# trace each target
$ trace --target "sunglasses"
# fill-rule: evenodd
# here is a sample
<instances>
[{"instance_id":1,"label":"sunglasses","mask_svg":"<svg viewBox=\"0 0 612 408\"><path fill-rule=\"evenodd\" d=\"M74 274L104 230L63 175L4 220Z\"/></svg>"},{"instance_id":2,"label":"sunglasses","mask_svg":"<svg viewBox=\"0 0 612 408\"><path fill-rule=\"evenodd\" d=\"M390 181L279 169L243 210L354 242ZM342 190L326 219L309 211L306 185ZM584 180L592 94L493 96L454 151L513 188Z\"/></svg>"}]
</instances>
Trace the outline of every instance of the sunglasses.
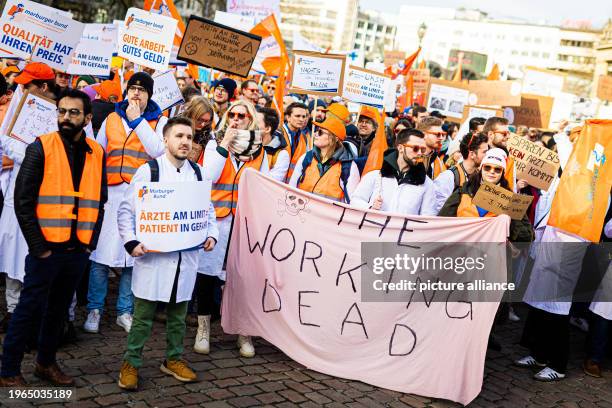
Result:
<instances>
[{"instance_id":1,"label":"sunglasses","mask_svg":"<svg viewBox=\"0 0 612 408\"><path fill-rule=\"evenodd\" d=\"M485 172L489 172L493 171L496 174L500 174L503 172L503 168L495 166L489 165L485 165L484 164L483 169Z\"/></svg>"},{"instance_id":2,"label":"sunglasses","mask_svg":"<svg viewBox=\"0 0 612 408\"><path fill-rule=\"evenodd\" d=\"M403 146L407 148L411 148L413 152L413 153L418 154L418 153L425 154L427 150L426 146L403 143L405 144L400 144Z\"/></svg>"},{"instance_id":3,"label":"sunglasses","mask_svg":"<svg viewBox=\"0 0 612 408\"><path fill-rule=\"evenodd\" d=\"M238 118L239 120L243 120L249 116L248 114L244 113L232 112L228 112L228 118L231 119Z\"/></svg>"}]
</instances>

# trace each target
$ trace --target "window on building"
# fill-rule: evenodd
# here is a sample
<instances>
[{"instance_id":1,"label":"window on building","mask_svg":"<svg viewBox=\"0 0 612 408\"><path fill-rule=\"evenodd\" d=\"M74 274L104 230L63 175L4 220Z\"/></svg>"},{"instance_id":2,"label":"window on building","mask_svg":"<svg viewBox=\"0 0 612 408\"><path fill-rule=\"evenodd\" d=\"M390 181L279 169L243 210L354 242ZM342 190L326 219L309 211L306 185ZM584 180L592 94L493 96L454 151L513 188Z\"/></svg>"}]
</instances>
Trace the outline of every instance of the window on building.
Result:
<instances>
[{"instance_id":1,"label":"window on building","mask_svg":"<svg viewBox=\"0 0 612 408\"><path fill-rule=\"evenodd\" d=\"M550 53L543 53L542 56L544 59L549 59L550 57Z\"/></svg>"},{"instance_id":2,"label":"window on building","mask_svg":"<svg viewBox=\"0 0 612 408\"><path fill-rule=\"evenodd\" d=\"M383 30L383 26L379 25L378 24L376 31L378 32L382 32Z\"/></svg>"},{"instance_id":3,"label":"window on building","mask_svg":"<svg viewBox=\"0 0 612 408\"><path fill-rule=\"evenodd\" d=\"M358 24L358 28L363 28L365 26L365 22L363 21L359 21Z\"/></svg>"},{"instance_id":4,"label":"window on building","mask_svg":"<svg viewBox=\"0 0 612 408\"><path fill-rule=\"evenodd\" d=\"M366 46L365 48L368 53L371 49L371 47L370 46Z\"/></svg>"},{"instance_id":5,"label":"window on building","mask_svg":"<svg viewBox=\"0 0 612 408\"><path fill-rule=\"evenodd\" d=\"M374 24L372 23L368 23L367 29L370 30L372 30L374 26Z\"/></svg>"},{"instance_id":6,"label":"window on building","mask_svg":"<svg viewBox=\"0 0 612 408\"><path fill-rule=\"evenodd\" d=\"M521 54L523 56L528 56L528 51L522 51Z\"/></svg>"},{"instance_id":7,"label":"window on building","mask_svg":"<svg viewBox=\"0 0 612 408\"><path fill-rule=\"evenodd\" d=\"M530 43L532 39L531 37L524 37L523 42Z\"/></svg>"},{"instance_id":8,"label":"window on building","mask_svg":"<svg viewBox=\"0 0 612 408\"><path fill-rule=\"evenodd\" d=\"M517 50L512 50L511 53L511 55L515 56L519 54L519 51Z\"/></svg>"},{"instance_id":9,"label":"window on building","mask_svg":"<svg viewBox=\"0 0 612 408\"><path fill-rule=\"evenodd\" d=\"M393 27L390 26L386 28L386 33L388 34L392 34L393 32Z\"/></svg>"},{"instance_id":10,"label":"window on building","mask_svg":"<svg viewBox=\"0 0 612 408\"><path fill-rule=\"evenodd\" d=\"M537 43L538 44L542 42L542 39L538 37L534 38L534 43Z\"/></svg>"},{"instance_id":11,"label":"window on building","mask_svg":"<svg viewBox=\"0 0 612 408\"><path fill-rule=\"evenodd\" d=\"M356 33L356 39L360 39L362 38L362 34L360 33Z\"/></svg>"},{"instance_id":12,"label":"window on building","mask_svg":"<svg viewBox=\"0 0 612 408\"><path fill-rule=\"evenodd\" d=\"M540 55L541 54L537 51L532 51L531 54L532 57L538 58Z\"/></svg>"}]
</instances>

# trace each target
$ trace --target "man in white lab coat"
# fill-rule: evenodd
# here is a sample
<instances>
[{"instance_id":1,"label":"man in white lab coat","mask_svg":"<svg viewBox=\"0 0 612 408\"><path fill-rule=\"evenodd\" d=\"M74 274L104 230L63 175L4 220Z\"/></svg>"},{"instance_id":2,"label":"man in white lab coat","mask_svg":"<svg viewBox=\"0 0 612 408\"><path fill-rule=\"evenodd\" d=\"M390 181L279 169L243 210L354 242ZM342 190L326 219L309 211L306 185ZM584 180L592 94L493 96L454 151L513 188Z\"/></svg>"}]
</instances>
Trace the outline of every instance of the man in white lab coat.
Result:
<instances>
[{"instance_id":1,"label":"man in white lab coat","mask_svg":"<svg viewBox=\"0 0 612 408\"><path fill-rule=\"evenodd\" d=\"M211 183L210 178L203 174L204 170L196 164L188 161L187 158L192 148L193 130L190 118L176 117L169 120L163 130L165 149L164 155L138 168L126 195L119 207L118 214L119 231L126 250L134 259L132 282L132 290L135 296L133 322L128 338L127 349L121 369L118 386L125 389L136 389L138 382L138 368L142 363L142 353L145 342L150 337L157 302L166 302L167 321L166 326L167 352L166 359L160 367L161 371L174 377L180 381L187 382L196 380L196 375L181 358L186 327L185 318L195 283L198 264L198 251L194 250L163 253L159 252L149 253L144 245L136 239L136 224L134 203L135 191L135 183L141 181L176 181L193 182L197 181ZM214 208L211 202L209 209L207 238L204 243L204 250L211 251L217 242L218 232ZM152 176L153 167L157 167L157 177Z\"/></svg>"}]
</instances>

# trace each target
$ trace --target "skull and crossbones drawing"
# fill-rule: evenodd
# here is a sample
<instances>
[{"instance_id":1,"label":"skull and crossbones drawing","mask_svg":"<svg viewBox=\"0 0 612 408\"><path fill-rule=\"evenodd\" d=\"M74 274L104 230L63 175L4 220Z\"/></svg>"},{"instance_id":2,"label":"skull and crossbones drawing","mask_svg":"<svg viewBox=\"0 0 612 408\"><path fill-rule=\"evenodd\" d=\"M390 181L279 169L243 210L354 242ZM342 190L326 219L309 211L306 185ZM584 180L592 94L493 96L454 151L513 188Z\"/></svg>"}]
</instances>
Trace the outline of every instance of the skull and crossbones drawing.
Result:
<instances>
[{"instance_id":1,"label":"skull and crossbones drawing","mask_svg":"<svg viewBox=\"0 0 612 408\"><path fill-rule=\"evenodd\" d=\"M301 197L290 191L286 191L285 196L285 200L278 199L278 213L281 218L284 214L288 214L292 216L298 216L301 222L303 223L305 219L303 213L310 213L310 210L305 208L309 201L307 198Z\"/></svg>"}]
</instances>

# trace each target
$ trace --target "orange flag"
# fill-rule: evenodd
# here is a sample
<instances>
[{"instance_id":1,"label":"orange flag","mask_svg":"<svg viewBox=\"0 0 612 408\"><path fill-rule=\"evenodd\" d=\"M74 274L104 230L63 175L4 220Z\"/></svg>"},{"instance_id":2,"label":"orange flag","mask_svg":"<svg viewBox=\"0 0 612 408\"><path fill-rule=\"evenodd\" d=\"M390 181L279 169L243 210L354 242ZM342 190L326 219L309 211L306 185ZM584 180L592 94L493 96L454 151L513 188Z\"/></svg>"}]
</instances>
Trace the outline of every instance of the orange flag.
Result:
<instances>
[{"instance_id":1,"label":"orange flag","mask_svg":"<svg viewBox=\"0 0 612 408\"><path fill-rule=\"evenodd\" d=\"M425 60L423 60L419 63L418 68L419 69L426 69L426 64Z\"/></svg>"},{"instance_id":2,"label":"orange flag","mask_svg":"<svg viewBox=\"0 0 612 408\"><path fill-rule=\"evenodd\" d=\"M499 68L497 64L494 64L491 70L486 79L489 80L499 80L500 78L500 73Z\"/></svg>"},{"instance_id":3,"label":"orange flag","mask_svg":"<svg viewBox=\"0 0 612 408\"><path fill-rule=\"evenodd\" d=\"M398 98L398 100L401 104L401 114L405 109L413 104L414 88L414 78L412 74L408 74L406 82L406 93Z\"/></svg>"},{"instance_id":4,"label":"orange flag","mask_svg":"<svg viewBox=\"0 0 612 408\"><path fill-rule=\"evenodd\" d=\"M612 183L612 139L610 135L612 131L612 120L591 119L585 122L568 162L565 167L553 200L548 225L554 226L562 230L582 237L592 242L599 242L602 230Z\"/></svg>"},{"instance_id":5,"label":"orange flag","mask_svg":"<svg viewBox=\"0 0 612 408\"><path fill-rule=\"evenodd\" d=\"M385 152L389 147L387 141L385 129L385 113L380 114L375 108L368 107L364 107L361 108L373 109L377 111L377 130L373 141L370 150L367 160L362 173L362 177L370 171L381 169Z\"/></svg>"},{"instance_id":6,"label":"orange flag","mask_svg":"<svg viewBox=\"0 0 612 408\"><path fill-rule=\"evenodd\" d=\"M407 75L410 70L411 69L414 62L417 58L421 50L420 46L416 51L405 59L404 64L404 68L400 71L398 73L394 73L392 76L393 80L397 78L397 76L402 75Z\"/></svg>"}]
</instances>

